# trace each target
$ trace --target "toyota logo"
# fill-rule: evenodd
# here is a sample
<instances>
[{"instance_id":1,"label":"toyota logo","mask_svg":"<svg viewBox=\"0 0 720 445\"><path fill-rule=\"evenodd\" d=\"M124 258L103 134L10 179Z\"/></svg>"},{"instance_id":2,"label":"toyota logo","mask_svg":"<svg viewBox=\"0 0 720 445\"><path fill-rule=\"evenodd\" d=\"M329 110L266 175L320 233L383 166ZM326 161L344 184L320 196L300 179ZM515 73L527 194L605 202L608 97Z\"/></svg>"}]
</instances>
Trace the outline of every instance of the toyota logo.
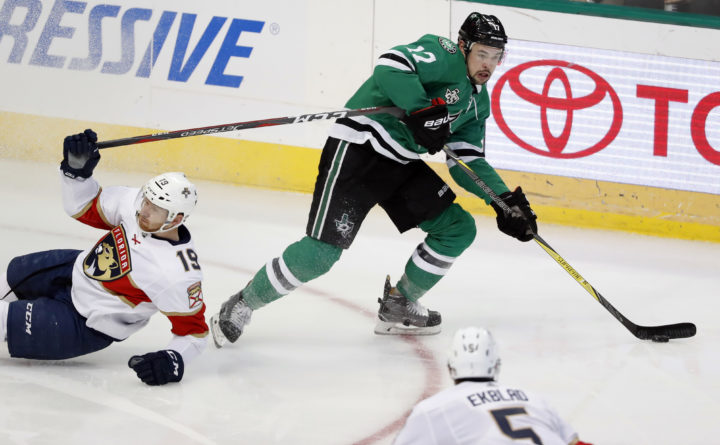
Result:
<instances>
[{"instance_id":1,"label":"toyota logo","mask_svg":"<svg viewBox=\"0 0 720 445\"><path fill-rule=\"evenodd\" d=\"M622 106L617 94L604 79L594 72L580 65L560 60L540 60L525 63L510 69L499 79L492 93L492 111L496 122L501 131L517 145L531 152L548 157L569 159L587 156L597 152L608 146L619 133L623 118ZM522 139L508 125L501 110L501 98L506 82L517 97L540 108L540 127L546 147L536 147ZM576 112L594 107L608 98L611 102L612 120L604 137L589 147L571 151L566 151L573 127L573 118ZM533 91L522 84L520 80L521 73L539 67L551 67L540 92ZM566 70L573 70L589 78L595 88L588 94L577 97L573 97L573 90ZM565 112L564 126L558 136L552 134L548 121L548 110L557 110ZM560 82L565 97L551 96L550 89L555 81Z\"/></svg>"}]
</instances>

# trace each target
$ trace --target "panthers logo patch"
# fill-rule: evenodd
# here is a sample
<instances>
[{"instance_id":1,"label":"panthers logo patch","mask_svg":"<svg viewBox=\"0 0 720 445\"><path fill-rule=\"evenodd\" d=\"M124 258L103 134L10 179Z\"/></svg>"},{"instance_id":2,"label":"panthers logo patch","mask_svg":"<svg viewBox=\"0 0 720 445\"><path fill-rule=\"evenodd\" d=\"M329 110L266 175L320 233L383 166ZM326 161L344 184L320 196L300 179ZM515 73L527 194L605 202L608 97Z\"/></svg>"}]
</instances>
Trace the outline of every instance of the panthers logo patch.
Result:
<instances>
[{"instance_id":1,"label":"panthers logo patch","mask_svg":"<svg viewBox=\"0 0 720 445\"><path fill-rule=\"evenodd\" d=\"M99 281L114 281L129 273L132 268L131 266L130 255L124 230L122 226L117 226L98 242L85 258L83 264L83 269L86 276Z\"/></svg>"},{"instance_id":2,"label":"panthers logo patch","mask_svg":"<svg viewBox=\"0 0 720 445\"><path fill-rule=\"evenodd\" d=\"M196 282L187 288L189 303L189 308L193 309L203 304L203 296L201 288L201 282Z\"/></svg>"},{"instance_id":3,"label":"panthers logo patch","mask_svg":"<svg viewBox=\"0 0 720 445\"><path fill-rule=\"evenodd\" d=\"M444 37L439 37L439 42L443 49L445 49L448 53L452 54L456 53L458 48L457 47L453 42L448 39Z\"/></svg>"}]
</instances>

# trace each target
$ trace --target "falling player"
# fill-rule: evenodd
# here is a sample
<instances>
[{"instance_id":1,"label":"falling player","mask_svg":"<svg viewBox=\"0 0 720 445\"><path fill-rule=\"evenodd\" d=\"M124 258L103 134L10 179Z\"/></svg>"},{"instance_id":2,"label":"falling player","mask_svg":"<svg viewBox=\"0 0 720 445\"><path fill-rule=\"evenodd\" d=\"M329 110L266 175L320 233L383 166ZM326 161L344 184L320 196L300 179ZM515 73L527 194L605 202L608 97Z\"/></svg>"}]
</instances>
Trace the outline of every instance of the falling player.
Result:
<instances>
[{"instance_id":1,"label":"falling player","mask_svg":"<svg viewBox=\"0 0 720 445\"><path fill-rule=\"evenodd\" d=\"M454 336L448 360L448 368L455 385L436 394L416 405L395 440L393 445L455 445L466 444L511 445L519 443L529 443L551 445L591 445L579 441L577 433L542 399L520 388L500 385L496 381L500 366L500 360L495 340L488 329L469 327L457 331Z\"/></svg>"},{"instance_id":2,"label":"falling player","mask_svg":"<svg viewBox=\"0 0 720 445\"><path fill-rule=\"evenodd\" d=\"M10 261L5 274L0 274L0 339L6 340L11 357L54 360L71 358L101 350L116 341L122 341L146 325L152 315L159 311L166 315L171 323L172 338L165 349L131 357L128 363L142 381L150 385L159 385L182 380L185 364L200 354L206 346L208 330L204 316L205 309L201 286L202 274L193 242L184 223L198 202L196 188L181 172L164 173L148 181L142 189L123 187L102 188L91 175L101 156L96 146L97 136L91 129L86 132L65 137L61 173L63 203L66 212L83 223L107 231L94 246L86 250L52 250L15 257Z\"/></svg>"},{"instance_id":3,"label":"falling player","mask_svg":"<svg viewBox=\"0 0 720 445\"><path fill-rule=\"evenodd\" d=\"M434 334L440 331L441 315L429 310L418 302L448 271L456 259L474 240L476 229L473 217L456 202L453 191L419 156L425 153L437 153L446 143L512 210L506 213L451 161L447 164L456 183L494 206L499 230L522 241L530 241L537 230L535 215L521 189L511 192L497 173L484 159L485 120L489 117L489 96L485 85L503 56L507 37L500 21L494 16L471 13L461 27L457 44L444 37L426 35L413 44L397 46L381 55L372 75L346 104L347 108L356 108L393 105L406 110L406 117L400 119L386 114L340 119L333 125L322 153L305 237L285 249L282 255L269 261L241 291L232 296L211 319L211 329L216 346L236 341L255 310L282 297L301 285L326 273L353 241L364 219L372 207L380 204L401 233L417 226L426 233L426 238L415 250L405 266L405 272L394 287L388 277L380 307L375 332L379 334Z\"/></svg>"}]
</instances>

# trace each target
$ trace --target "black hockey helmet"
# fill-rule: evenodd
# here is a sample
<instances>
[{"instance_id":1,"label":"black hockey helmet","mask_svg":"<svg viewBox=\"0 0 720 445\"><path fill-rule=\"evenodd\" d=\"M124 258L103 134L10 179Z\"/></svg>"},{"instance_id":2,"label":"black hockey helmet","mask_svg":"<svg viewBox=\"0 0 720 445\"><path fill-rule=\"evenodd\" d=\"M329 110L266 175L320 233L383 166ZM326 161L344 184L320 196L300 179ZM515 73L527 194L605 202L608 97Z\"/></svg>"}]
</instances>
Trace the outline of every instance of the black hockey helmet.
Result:
<instances>
[{"instance_id":1,"label":"black hockey helmet","mask_svg":"<svg viewBox=\"0 0 720 445\"><path fill-rule=\"evenodd\" d=\"M508 39L503 26L499 19L493 15L488 15L472 12L466 19L460 28L459 33L460 38L465 41L464 50L468 54L473 43L477 43L502 49L504 49Z\"/></svg>"}]
</instances>

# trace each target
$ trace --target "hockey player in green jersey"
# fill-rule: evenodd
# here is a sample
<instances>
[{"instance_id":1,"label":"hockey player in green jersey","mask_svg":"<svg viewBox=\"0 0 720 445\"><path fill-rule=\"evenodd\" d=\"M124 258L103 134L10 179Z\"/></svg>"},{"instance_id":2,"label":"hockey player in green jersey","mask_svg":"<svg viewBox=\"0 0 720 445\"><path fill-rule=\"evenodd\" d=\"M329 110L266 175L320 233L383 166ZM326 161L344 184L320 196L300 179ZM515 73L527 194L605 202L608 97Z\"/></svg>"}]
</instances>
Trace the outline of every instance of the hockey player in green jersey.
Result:
<instances>
[{"instance_id":1,"label":"hockey player in green jersey","mask_svg":"<svg viewBox=\"0 0 720 445\"><path fill-rule=\"evenodd\" d=\"M537 230L536 217L521 189L511 192L484 157L485 120L489 117L489 96L485 85L503 56L507 37L501 23L495 16L471 13L460 28L457 44L443 37L428 34L411 44L397 46L381 55L372 75L347 102L347 108L395 106L407 111L402 119L386 114L339 119L331 128L321 156L305 237L287 247L281 255L269 261L242 290L231 296L211 319L211 330L217 347L237 340L255 310L287 294L299 286L326 273L350 245L368 212L376 205L382 207L400 232L417 227L427 233L426 238L413 252L399 281L393 287L387 277L375 331L379 334L434 334L440 332L441 318L439 312L428 310L418 302L447 272L457 258L474 240L476 229L473 217L456 202L453 191L419 156L425 153L435 154L446 144L508 205L512 212L504 213L451 159L448 163L451 175L458 184L495 208L499 230L522 241L530 241Z\"/></svg>"}]
</instances>

